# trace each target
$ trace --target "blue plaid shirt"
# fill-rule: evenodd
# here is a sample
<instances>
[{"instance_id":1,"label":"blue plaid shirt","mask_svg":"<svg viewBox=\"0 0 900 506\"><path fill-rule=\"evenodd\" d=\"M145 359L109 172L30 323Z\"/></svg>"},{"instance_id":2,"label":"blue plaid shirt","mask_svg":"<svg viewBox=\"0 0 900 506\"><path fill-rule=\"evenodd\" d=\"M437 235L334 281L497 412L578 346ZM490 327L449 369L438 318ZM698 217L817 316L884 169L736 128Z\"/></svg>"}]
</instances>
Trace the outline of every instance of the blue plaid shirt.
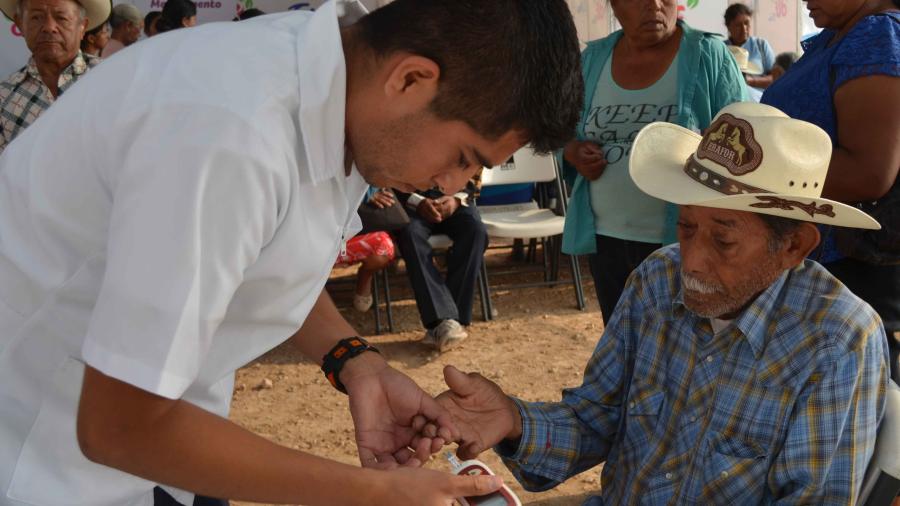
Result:
<instances>
[{"instance_id":1,"label":"blue plaid shirt","mask_svg":"<svg viewBox=\"0 0 900 506\"><path fill-rule=\"evenodd\" d=\"M874 444L883 409L888 378L887 345L881 321L872 309L812 260L784 273L723 330L715 335L709 320L693 314L682 304L679 249L676 244L653 253L632 275L607 328L585 370L583 385L565 390L559 403L530 403L516 400L523 419L523 433L518 446L500 444L496 449L517 478L528 490L545 490L602 462L601 496L589 498L587 505L666 504L730 505L771 504L852 504L859 490Z\"/></svg>"}]
</instances>

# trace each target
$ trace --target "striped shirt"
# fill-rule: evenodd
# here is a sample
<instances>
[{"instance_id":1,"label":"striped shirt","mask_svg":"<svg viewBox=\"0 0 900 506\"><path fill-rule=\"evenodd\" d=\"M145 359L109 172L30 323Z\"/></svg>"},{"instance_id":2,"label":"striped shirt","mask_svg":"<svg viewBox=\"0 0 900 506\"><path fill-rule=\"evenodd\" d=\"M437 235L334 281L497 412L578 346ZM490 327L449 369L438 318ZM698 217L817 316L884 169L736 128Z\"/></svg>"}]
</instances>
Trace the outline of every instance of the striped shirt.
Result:
<instances>
[{"instance_id":1,"label":"striped shirt","mask_svg":"<svg viewBox=\"0 0 900 506\"><path fill-rule=\"evenodd\" d=\"M602 462L601 495L588 499L587 505L668 504L736 505L765 504L851 504L859 490L874 445L888 381L887 344L881 322L875 312L813 260L785 272L722 331L714 334L709 320L693 314L683 305L680 284L680 251L677 244L658 250L633 273L607 328L587 366L582 386L564 390L561 403L517 402L524 424L519 446L505 443L495 448L518 479L528 490L545 490Z\"/></svg>"},{"instance_id":2,"label":"striped shirt","mask_svg":"<svg viewBox=\"0 0 900 506\"><path fill-rule=\"evenodd\" d=\"M46 84L42 81L34 59L32 57L27 65L0 83L0 154L17 135L35 121L55 100ZM85 54L79 51L72 63L63 70L59 77L58 84L59 96L90 68L102 61L97 57Z\"/></svg>"}]
</instances>

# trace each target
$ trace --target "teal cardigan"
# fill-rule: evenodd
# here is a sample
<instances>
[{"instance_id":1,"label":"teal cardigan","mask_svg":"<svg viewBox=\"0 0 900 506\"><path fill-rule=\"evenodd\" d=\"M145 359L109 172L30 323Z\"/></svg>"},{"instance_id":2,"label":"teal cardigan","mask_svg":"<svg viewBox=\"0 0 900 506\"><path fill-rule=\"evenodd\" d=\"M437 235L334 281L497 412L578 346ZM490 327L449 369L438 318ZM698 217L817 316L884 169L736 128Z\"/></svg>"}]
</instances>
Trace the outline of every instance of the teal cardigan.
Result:
<instances>
[{"instance_id":1,"label":"teal cardigan","mask_svg":"<svg viewBox=\"0 0 900 506\"><path fill-rule=\"evenodd\" d=\"M677 125L700 132L708 127L716 113L724 106L737 101L748 100L745 82L733 58L721 39L711 34L692 29L684 22L678 21L683 33L677 57L677 86L678 106ZM563 251L569 254L587 254L596 252L594 215L591 207L589 184L572 166L563 160L561 151L556 154L566 180L573 187L566 218L563 239ZM619 30L605 38L590 42L582 54L582 69L585 85L584 107L576 134L578 140L585 140L584 126L602 70L622 34ZM668 203L665 215L664 244L675 242L675 227L678 211L676 206Z\"/></svg>"}]
</instances>

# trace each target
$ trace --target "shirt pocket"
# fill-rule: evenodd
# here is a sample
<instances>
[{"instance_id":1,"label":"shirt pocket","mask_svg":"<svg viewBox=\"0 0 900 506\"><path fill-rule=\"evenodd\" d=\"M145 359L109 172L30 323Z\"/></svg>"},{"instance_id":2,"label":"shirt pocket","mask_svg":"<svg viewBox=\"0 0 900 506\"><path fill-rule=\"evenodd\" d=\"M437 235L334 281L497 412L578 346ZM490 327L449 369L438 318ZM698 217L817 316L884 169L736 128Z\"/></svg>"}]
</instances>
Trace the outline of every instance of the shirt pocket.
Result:
<instances>
[{"instance_id":1,"label":"shirt pocket","mask_svg":"<svg viewBox=\"0 0 900 506\"><path fill-rule=\"evenodd\" d=\"M761 502L765 488L769 462L768 449L759 442L736 436L711 433L708 442L706 460L703 470L703 483L699 504L757 504Z\"/></svg>"},{"instance_id":2,"label":"shirt pocket","mask_svg":"<svg viewBox=\"0 0 900 506\"><path fill-rule=\"evenodd\" d=\"M653 384L641 381L635 381L632 385L624 407L624 422L621 453L625 461L635 461L642 456L656 439L655 435L665 398L664 393L660 388Z\"/></svg>"}]
</instances>

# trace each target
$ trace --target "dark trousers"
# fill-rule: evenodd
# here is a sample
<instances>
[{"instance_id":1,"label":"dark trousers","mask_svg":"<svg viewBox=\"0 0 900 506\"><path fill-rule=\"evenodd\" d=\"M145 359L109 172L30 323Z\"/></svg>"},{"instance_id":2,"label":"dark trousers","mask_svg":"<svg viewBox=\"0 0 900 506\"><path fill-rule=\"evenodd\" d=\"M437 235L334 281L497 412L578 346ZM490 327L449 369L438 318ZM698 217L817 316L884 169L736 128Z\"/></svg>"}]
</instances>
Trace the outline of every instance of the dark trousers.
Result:
<instances>
[{"instance_id":1,"label":"dark trousers","mask_svg":"<svg viewBox=\"0 0 900 506\"><path fill-rule=\"evenodd\" d=\"M168 493L160 487L154 487L154 506L185 506L178 502ZM229 501L201 496L200 495L194 497L193 506L229 506Z\"/></svg>"},{"instance_id":2,"label":"dark trousers","mask_svg":"<svg viewBox=\"0 0 900 506\"><path fill-rule=\"evenodd\" d=\"M849 288L852 292L872 306L882 319L887 335L890 353L891 376L894 381L900 383L900 371L898 371L898 355L900 355L900 343L898 339L900 331L900 265L875 265L850 258L845 258L823 266Z\"/></svg>"},{"instance_id":3,"label":"dark trousers","mask_svg":"<svg viewBox=\"0 0 900 506\"><path fill-rule=\"evenodd\" d=\"M422 323L429 329L442 320L453 319L464 325L471 324L475 285L479 274L488 240L486 230L475 206L460 206L452 216L439 223L430 223L413 211L409 211L410 223L398 234L400 249L406 264L406 268L415 296ZM448 265L446 281L434 265L432 249L428 243L428 237L438 234L445 234L453 240L453 245L448 254Z\"/></svg>"},{"instance_id":4,"label":"dark trousers","mask_svg":"<svg viewBox=\"0 0 900 506\"><path fill-rule=\"evenodd\" d=\"M590 255L589 260L590 269L594 282L604 324L608 322L617 304L626 284L628 277L635 268L654 251L660 248L661 244L648 243L619 239L601 235L596 235L596 241L597 253Z\"/></svg>"}]
</instances>

